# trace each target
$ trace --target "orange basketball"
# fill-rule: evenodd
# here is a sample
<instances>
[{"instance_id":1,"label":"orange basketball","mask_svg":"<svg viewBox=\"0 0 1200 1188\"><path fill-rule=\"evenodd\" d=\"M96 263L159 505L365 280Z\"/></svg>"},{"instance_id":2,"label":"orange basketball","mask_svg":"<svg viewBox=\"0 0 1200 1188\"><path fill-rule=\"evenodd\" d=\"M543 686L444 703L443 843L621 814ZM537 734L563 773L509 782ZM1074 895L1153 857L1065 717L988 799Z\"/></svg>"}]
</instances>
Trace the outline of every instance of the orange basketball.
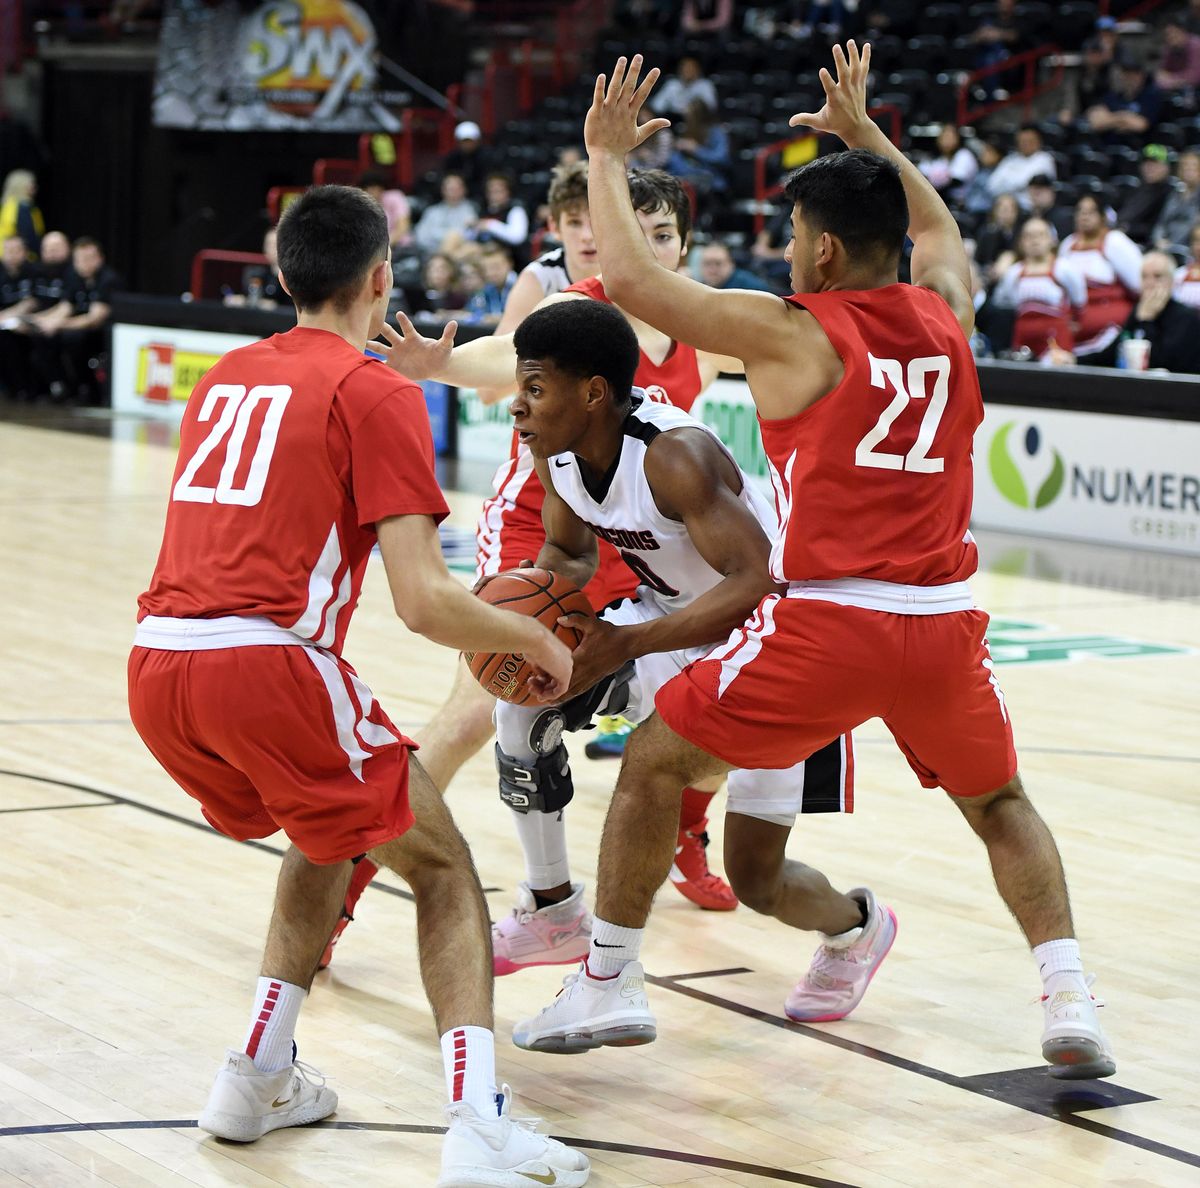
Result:
<instances>
[{"instance_id":1,"label":"orange basketball","mask_svg":"<svg viewBox=\"0 0 1200 1188\"><path fill-rule=\"evenodd\" d=\"M525 568L500 573L485 579L475 593L490 604L536 618L572 649L580 642L579 632L557 623L559 616L574 613L594 615L587 597L567 578L543 569ZM526 704L534 698L527 682L533 671L520 653L463 652L463 656L472 674L483 687L499 699L515 704Z\"/></svg>"}]
</instances>

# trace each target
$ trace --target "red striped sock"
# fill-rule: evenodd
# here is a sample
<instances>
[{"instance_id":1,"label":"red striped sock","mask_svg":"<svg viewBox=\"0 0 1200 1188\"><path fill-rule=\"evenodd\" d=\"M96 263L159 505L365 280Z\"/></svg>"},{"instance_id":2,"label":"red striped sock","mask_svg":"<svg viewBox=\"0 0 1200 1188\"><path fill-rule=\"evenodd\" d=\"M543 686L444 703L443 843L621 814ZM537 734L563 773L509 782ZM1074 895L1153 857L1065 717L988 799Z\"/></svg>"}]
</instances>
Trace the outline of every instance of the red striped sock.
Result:
<instances>
[{"instance_id":1,"label":"red striped sock","mask_svg":"<svg viewBox=\"0 0 1200 1188\"><path fill-rule=\"evenodd\" d=\"M494 1117L498 1114L493 1032L477 1026L465 1026L451 1029L441 1036L441 1042L448 1096L451 1104L462 1102L468 1104L483 1118Z\"/></svg>"},{"instance_id":2,"label":"red striped sock","mask_svg":"<svg viewBox=\"0 0 1200 1188\"><path fill-rule=\"evenodd\" d=\"M294 1035L300 1010L307 993L301 987L276 979L260 976L249 1029L243 1049L261 1072L268 1073L280 1071L292 1064Z\"/></svg>"},{"instance_id":3,"label":"red striped sock","mask_svg":"<svg viewBox=\"0 0 1200 1188\"><path fill-rule=\"evenodd\" d=\"M687 787L683 790L680 817L680 831L687 831L699 826L705 821L709 804L716 793L712 792L702 791L692 787Z\"/></svg>"}]
</instances>

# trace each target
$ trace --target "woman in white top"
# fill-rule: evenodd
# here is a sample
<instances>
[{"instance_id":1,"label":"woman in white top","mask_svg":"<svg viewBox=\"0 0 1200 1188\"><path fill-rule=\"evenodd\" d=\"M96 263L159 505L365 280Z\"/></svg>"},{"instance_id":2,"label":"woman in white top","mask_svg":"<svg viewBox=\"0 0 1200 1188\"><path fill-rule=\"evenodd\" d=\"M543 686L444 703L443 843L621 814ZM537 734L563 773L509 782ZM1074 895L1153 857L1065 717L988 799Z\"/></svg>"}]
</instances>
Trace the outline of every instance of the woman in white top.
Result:
<instances>
[{"instance_id":1,"label":"woman in white top","mask_svg":"<svg viewBox=\"0 0 1200 1188\"><path fill-rule=\"evenodd\" d=\"M1190 252L1189 261L1175 272L1173 295L1176 300L1195 309L1200 309L1200 222L1191 227L1188 239Z\"/></svg>"},{"instance_id":2,"label":"woman in white top","mask_svg":"<svg viewBox=\"0 0 1200 1188\"><path fill-rule=\"evenodd\" d=\"M974 154L963 144L958 128L952 124L944 124L938 133L936 143L937 155L920 163L920 170L942 197L949 201L959 201L967 185L975 176L979 168L979 164Z\"/></svg>"},{"instance_id":3,"label":"woman in white top","mask_svg":"<svg viewBox=\"0 0 1200 1188\"><path fill-rule=\"evenodd\" d=\"M1141 250L1122 232L1110 228L1098 199L1093 194L1084 194L1075 206L1075 232L1064 240L1059 250L1059 257L1068 261L1084 276L1087 286L1087 302L1079 314L1075 350L1076 357L1088 364L1105 365L1110 361L1102 356L1115 353L1115 344L1141 290Z\"/></svg>"}]
</instances>

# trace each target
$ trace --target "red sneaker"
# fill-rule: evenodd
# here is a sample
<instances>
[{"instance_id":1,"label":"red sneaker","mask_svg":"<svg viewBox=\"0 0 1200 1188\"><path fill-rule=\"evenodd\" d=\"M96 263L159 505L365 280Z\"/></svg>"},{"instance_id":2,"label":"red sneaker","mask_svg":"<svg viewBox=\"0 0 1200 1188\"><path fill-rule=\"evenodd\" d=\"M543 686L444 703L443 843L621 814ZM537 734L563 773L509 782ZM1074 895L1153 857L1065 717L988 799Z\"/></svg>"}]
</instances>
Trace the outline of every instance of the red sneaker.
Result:
<instances>
[{"instance_id":1,"label":"red sneaker","mask_svg":"<svg viewBox=\"0 0 1200 1188\"><path fill-rule=\"evenodd\" d=\"M679 832L674 862L669 875L670 882L683 896L704 910L721 911L733 911L738 905L738 901L730 886L719 876L709 869L705 850L710 840L705 830L708 820L702 820L695 825Z\"/></svg>"},{"instance_id":2,"label":"red sneaker","mask_svg":"<svg viewBox=\"0 0 1200 1188\"><path fill-rule=\"evenodd\" d=\"M332 960L335 946L348 925L353 919L353 912L361 895L378 871L378 866L364 856L355 865L340 917L332 932L318 965L318 971L328 967Z\"/></svg>"}]
</instances>

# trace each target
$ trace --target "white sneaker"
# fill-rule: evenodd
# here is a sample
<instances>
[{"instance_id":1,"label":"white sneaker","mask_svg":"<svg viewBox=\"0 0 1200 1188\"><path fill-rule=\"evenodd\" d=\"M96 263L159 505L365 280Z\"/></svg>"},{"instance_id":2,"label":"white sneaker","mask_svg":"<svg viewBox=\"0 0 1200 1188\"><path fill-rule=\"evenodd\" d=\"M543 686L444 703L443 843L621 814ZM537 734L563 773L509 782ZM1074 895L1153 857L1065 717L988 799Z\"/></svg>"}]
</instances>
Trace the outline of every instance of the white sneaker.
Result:
<instances>
[{"instance_id":1,"label":"white sneaker","mask_svg":"<svg viewBox=\"0 0 1200 1188\"><path fill-rule=\"evenodd\" d=\"M578 1188L587 1182L591 1165L584 1155L552 1138L536 1133L537 1119L514 1119L510 1118L511 1090L505 1084L501 1091L500 1114L485 1119L464 1101L445 1108L449 1124L442 1147L442 1170L436 1188L532 1188L533 1184L554 1185L558 1188Z\"/></svg>"},{"instance_id":2,"label":"white sneaker","mask_svg":"<svg viewBox=\"0 0 1200 1188\"><path fill-rule=\"evenodd\" d=\"M1042 999L1044 1009L1045 1027L1042 1038L1042 1056L1048 1063L1050 1076L1060 1079L1088 1079L1112 1076L1115 1072L1115 1062L1107 1040L1098 1022L1096 1000L1089 990L1093 977L1075 973L1063 973L1054 976L1047 981Z\"/></svg>"},{"instance_id":3,"label":"white sneaker","mask_svg":"<svg viewBox=\"0 0 1200 1188\"><path fill-rule=\"evenodd\" d=\"M828 936L815 954L807 974L795 987L785 1002L785 1012L790 1019L803 1022L818 1022L838 1020L848 1015L861 1000L875 974L892 947L897 931L896 917L890 908L876 902L872 893L866 888L854 888L846 894L864 903L868 913L866 924L836 936Z\"/></svg>"},{"instance_id":4,"label":"white sneaker","mask_svg":"<svg viewBox=\"0 0 1200 1188\"><path fill-rule=\"evenodd\" d=\"M573 884L571 897L561 902L538 910L534 895L528 884L523 882L518 887L517 905L510 915L492 926L494 976L504 976L532 966L576 963L586 956L590 947L592 917L583 901L583 883Z\"/></svg>"},{"instance_id":5,"label":"white sneaker","mask_svg":"<svg viewBox=\"0 0 1200 1188\"><path fill-rule=\"evenodd\" d=\"M333 1114L338 1102L336 1093L325 1086L323 1076L310 1066L297 1062L276 1073L262 1073L246 1053L229 1050L198 1121L199 1127L218 1137L239 1142L252 1142L274 1129L311 1124Z\"/></svg>"},{"instance_id":6,"label":"white sneaker","mask_svg":"<svg viewBox=\"0 0 1200 1188\"><path fill-rule=\"evenodd\" d=\"M655 1018L649 1010L645 992L644 971L640 962L630 962L616 977L597 980L588 975L584 966L564 979L563 986L554 1002L540 1012L536 1018L522 1021L514 1027L513 1040L516 1046L527 1050L565 1054L585 1051L603 1046L634 1046L653 1042L657 1036Z\"/></svg>"}]
</instances>

